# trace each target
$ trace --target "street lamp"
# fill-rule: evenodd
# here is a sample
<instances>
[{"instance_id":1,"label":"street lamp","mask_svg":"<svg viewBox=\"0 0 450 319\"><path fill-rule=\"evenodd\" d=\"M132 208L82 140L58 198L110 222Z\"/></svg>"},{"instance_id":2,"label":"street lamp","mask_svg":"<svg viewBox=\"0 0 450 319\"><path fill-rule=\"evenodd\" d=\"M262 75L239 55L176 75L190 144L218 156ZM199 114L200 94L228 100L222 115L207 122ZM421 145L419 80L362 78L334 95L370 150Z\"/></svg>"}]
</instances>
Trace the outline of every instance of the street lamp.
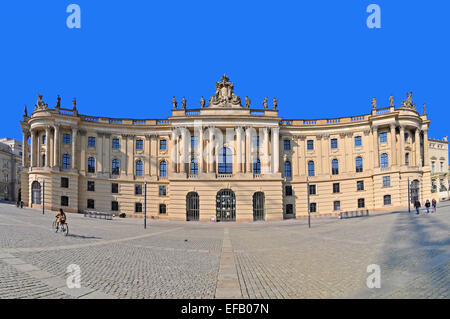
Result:
<instances>
[{"instance_id":1,"label":"street lamp","mask_svg":"<svg viewBox=\"0 0 450 319\"><path fill-rule=\"evenodd\" d=\"M308 218L308 225L309 229L311 227L310 220L310 190L309 183L309 179L307 176L307 202Z\"/></svg>"},{"instance_id":2,"label":"street lamp","mask_svg":"<svg viewBox=\"0 0 450 319\"><path fill-rule=\"evenodd\" d=\"M146 229L146 221L147 223L146 219L147 203L147 182L144 182L144 229Z\"/></svg>"}]
</instances>

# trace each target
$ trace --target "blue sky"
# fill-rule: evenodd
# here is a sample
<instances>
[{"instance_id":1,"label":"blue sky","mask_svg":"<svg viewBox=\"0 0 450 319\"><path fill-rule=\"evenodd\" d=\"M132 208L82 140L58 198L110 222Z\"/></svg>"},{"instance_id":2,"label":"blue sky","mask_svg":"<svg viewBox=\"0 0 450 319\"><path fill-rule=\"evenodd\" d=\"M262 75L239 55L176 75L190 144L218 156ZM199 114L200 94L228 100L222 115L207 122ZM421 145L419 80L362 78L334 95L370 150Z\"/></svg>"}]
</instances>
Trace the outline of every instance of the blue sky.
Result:
<instances>
[{"instance_id":1,"label":"blue sky","mask_svg":"<svg viewBox=\"0 0 450 319\"><path fill-rule=\"evenodd\" d=\"M449 85L450 63L449 24L450 0L421 1L357 1L146 1L142 0L116 1L55 0L27 1L1 1L0 8L0 82L2 121L0 135L21 139L20 125L24 104L32 111L38 93L43 94L45 102L54 107L57 95L62 95L62 107L71 107L72 98L77 97L79 113L83 114L130 118L165 118L170 115L172 96L186 97L188 107L198 107L201 95L207 99L214 94L216 82L225 72L235 84L235 93L243 98L247 95L251 98L253 107L260 106L264 96L277 97L280 115L288 119L330 118L370 113L372 97L377 97L379 106L387 106L389 95L393 93L397 107L410 91L420 112L425 101L431 124L429 136L439 138L449 134ZM366 8L371 2L381 6L381 29L368 29ZM81 7L81 29L68 29L66 7L74 2Z\"/></svg>"}]
</instances>

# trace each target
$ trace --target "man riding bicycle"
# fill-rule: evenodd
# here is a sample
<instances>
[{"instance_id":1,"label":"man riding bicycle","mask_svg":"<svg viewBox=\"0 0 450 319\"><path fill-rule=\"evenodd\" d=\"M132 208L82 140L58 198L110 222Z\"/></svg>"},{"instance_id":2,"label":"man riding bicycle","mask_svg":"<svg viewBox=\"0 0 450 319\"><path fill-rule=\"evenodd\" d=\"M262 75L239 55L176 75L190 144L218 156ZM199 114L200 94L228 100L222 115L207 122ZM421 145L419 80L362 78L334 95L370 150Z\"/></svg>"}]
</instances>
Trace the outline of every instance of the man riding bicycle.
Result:
<instances>
[{"instance_id":1,"label":"man riding bicycle","mask_svg":"<svg viewBox=\"0 0 450 319\"><path fill-rule=\"evenodd\" d=\"M60 208L59 212L54 216L57 218L56 224L56 228L60 227L59 226L59 225L63 225L66 221L66 216L64 212L63 213L63 209Z\"/></svg>"}]
</instances>

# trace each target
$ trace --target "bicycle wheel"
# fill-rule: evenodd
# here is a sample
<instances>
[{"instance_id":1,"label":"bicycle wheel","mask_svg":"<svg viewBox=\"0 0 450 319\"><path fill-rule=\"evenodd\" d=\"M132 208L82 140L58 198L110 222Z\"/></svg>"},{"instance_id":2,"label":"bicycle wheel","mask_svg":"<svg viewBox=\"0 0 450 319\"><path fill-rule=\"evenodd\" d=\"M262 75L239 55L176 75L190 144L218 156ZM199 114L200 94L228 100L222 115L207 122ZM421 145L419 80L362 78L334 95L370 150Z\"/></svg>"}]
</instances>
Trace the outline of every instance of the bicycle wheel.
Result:
<instances>
[{"instance_id":1,"label":"bicycle wheel","mask_svg":"<svg viewBox=\"0 0 450 319\"><path fill-rule=\"evenodd\" d=\"M67 236L69 232L69 229L68 224L65 224L63 230L63 231L65 234L65 236Z\"/></svg>"}]
</instances>

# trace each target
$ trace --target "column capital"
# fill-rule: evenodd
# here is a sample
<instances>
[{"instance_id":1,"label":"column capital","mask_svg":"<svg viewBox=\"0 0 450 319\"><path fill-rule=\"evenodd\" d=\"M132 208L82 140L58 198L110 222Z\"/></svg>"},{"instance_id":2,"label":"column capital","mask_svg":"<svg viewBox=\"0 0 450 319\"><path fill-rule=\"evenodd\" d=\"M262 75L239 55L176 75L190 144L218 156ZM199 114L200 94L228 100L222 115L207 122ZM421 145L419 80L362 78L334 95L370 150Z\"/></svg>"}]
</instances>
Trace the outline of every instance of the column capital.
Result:
<instances>
[{"instance_id":1,"label":"column capital","mask_svg":"<svg viewBox=\"0 0 450 319\"><path fill-rule=\"evenodd\" d=\"M391 122L390 127L391 130L396 128L397 126L397 124L396 123L392 123Z\"/></svg>"}]
</instances>

